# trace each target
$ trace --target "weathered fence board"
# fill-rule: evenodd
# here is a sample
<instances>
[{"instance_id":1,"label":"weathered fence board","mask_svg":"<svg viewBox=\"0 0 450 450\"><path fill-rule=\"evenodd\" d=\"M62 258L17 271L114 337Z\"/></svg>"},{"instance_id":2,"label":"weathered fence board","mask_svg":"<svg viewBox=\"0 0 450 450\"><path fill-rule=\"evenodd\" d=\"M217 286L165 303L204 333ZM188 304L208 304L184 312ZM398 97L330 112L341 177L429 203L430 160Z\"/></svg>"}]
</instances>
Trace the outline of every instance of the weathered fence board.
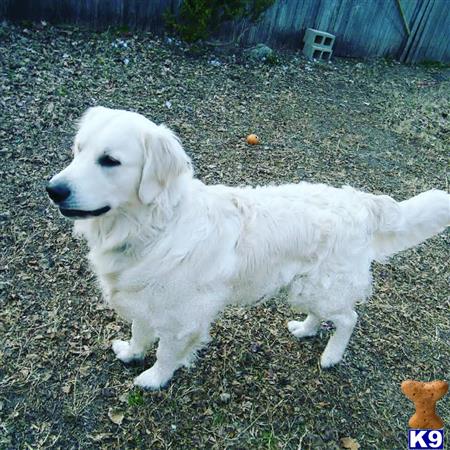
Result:
<instances>
[{"instance_id":1,"label":"weathered fence board","mask_svg":"<svg viewBox=\"0 0 450 450\"><path fill-rule=\"evenodd\" d=\"M412 33L409 40L405 46L402 54L401 59L407 62L412 62L425 60L450 62L450 1L444 0L444 7L442 7L442 1L438 0L429 0L429 2L423 4L424 16L416 30L412 30L415 34Z\"/></svg>"},{"instance_id":2,"label":"weathered fence board","mask_svg":"<svg viewBox=\"0 0 450 450\"><path fill-rule=\"evenodd\" d=\"M146 29L158 32L163 31L164 23L162 19L162 14L171 4L171 0L0 0L1 5L0 12L3 16L12 20L47 20L53 23L70 23L87 25L95 29L103 29L113 26L128 26L135 29Z\"/></svg>"},{"instance_id":3,"label":"weathered fence board","mask_svg":"<svg viewBox=\"0 0 450 450\"><path fill-rule=\"evenodd\" d=\"M408 62L431 60L450 62L450 0L401 0L407 27L400 12L397 0L277 0L256 25L244 21L224 26L218 36L226 40L236 37L246 30L242 37L242 43L247 45L263 42L278 48L301 48L304 31L308 26L333 33L337 36L334 54L342 56L365 57L393 57ZM16 20L48 20L53 23L64 23L83 24L96 29L104 29L110 26L127 26L133 29L146 29L159 33L164 31L163 14L165 10L177 11L182 0L0 0L0 17ZM412 32L408 37L407 28Z\"/></svg>"}]
</instances>

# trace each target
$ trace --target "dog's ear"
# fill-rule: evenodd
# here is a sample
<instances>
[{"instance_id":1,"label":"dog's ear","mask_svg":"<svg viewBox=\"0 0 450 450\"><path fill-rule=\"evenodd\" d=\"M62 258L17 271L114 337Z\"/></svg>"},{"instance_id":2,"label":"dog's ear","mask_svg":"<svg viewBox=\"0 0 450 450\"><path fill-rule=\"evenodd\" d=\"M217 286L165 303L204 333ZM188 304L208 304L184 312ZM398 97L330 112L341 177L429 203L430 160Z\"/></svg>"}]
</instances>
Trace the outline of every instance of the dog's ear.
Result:
<instances>
[{"instance_id":1,"label":"dog's ear","mask_svg":"<svg viewBox=\"0 0 450 450\"><path fill-rule=\"evenodd\" d=\"M183 174L192 172L191 160L184 151L178 138L173 132L164 125L150 127L145 133L143 138L144 154L144 160L142 174L138 194L142 203L149 204L162 192L170 186L176 178Z\"/></svg>"}]
</instances>

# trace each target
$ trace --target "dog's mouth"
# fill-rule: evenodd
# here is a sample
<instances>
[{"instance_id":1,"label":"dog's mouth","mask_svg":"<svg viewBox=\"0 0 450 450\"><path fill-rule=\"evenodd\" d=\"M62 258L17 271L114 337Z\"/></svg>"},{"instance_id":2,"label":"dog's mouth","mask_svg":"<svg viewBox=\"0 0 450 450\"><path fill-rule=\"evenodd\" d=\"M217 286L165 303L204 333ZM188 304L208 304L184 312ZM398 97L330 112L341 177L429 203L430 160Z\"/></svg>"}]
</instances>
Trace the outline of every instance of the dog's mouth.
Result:
<instances>
[{"instance_id":1,"label":"dog's mouth","mask_svg":"<svg viewBox=\"0 0 450 450\"><path fill-rule=\"evenodd\" d=\"M97 217L107 212L111 209L110 206L104 206L104 207L94 210L89 211L74 209L68 209L60 207L59 209L60 211L65 217L81 219L82 218Z\"/></svg>"}]
</instances>

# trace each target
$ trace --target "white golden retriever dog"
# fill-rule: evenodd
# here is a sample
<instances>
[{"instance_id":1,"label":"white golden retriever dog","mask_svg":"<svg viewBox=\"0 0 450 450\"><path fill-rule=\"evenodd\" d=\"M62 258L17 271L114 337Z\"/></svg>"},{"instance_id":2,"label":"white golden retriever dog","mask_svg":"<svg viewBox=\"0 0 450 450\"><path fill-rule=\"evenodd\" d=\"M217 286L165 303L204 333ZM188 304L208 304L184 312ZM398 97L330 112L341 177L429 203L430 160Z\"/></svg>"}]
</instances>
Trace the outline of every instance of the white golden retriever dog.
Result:
<instances>
[{"instance_id":1,"label":"white golden retriever dog","mask_svg":"<svg viewBox=\"0 0 450 450\"><path fill-rule=\"evenodd\" d=\"M228 304L249 305L274 295L281 287L288 287L290 302L295 309L307 313L306 321L289 321L288 329L297 338L314 336L322 320L332 320L336 328L320 358L323 369L332 366L341 360L357 320L354 304L368 297L371 291L370 261L384 259L397 252L417 244L446 228L450 221L450 195L435 189L399 203L388 196L367 194L348 187L339 189L320 184L299 183L275 187L235 188L221 185L209 186L194 178L190 160L176 136L163 125L158 126L138 113L95 107L88 110L82 117L74 143L74 158L70 165L51 179L46 191L63 215L75 220L75 232L85 237L90 248L89 259L98 277L104 296L121 317L131 322L132 334L130 341L115 340L112 346L117 358L125 362L142 358L152 343L159 338L155 364L135 378L135 384L150 389L158 389L166 384L178 368L189 365L198 349L208 341L210 324Z\"/></svg>"}]
</instances>

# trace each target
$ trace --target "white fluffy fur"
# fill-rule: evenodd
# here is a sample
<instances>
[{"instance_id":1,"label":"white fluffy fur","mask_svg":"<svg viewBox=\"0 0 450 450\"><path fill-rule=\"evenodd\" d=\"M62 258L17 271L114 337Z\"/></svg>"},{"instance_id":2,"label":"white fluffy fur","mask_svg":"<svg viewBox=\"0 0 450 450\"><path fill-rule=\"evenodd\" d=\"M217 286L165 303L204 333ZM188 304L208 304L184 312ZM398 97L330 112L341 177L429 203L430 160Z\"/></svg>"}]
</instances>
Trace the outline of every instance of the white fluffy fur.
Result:
<instances>
[{"instance_id":1,"label":"white fluffy fur","mask_svg":"<svg viewBox=\"0 0 450 450\"><path fill-rule=\"evenodd\" d=\"M142 357L153 341L159 339L156 364L135 378L135 384L147 388L156 389L166 384L178 368L189 363L198 348L208 341L210 324L228 304L246 305L274 295L282 286L289 288L289 301L295 309L309 314L305 321L289 321L288 328L295 337L313 336L322 320L332 320L336 327L321 357L322 368L332 366L341 360L357 319L354 304L370 296L371 286L370 264L416 244L443 230L450 223L450 201L447 192L432 190L399 204L388 196L375 196L346 187L338 189L321 184L298 183L276 187L234 188L220 185L208 186L193 178L190 161L174 134L164 126L158 126L136 113L96 107L88 110L81 120L74 146L75 157L71 164L52 179L52 183L67 183L73 192L64 207L92 211L107 205L112 209L100 217L75 221L75 231L86 238L90 249L89 258L108 302L121 316L132 323L131 341L114 341L113 350L124 363ZM96 161L105 152L122 162L118 167L101 167Z\"/></svg>"}]
</instances>

